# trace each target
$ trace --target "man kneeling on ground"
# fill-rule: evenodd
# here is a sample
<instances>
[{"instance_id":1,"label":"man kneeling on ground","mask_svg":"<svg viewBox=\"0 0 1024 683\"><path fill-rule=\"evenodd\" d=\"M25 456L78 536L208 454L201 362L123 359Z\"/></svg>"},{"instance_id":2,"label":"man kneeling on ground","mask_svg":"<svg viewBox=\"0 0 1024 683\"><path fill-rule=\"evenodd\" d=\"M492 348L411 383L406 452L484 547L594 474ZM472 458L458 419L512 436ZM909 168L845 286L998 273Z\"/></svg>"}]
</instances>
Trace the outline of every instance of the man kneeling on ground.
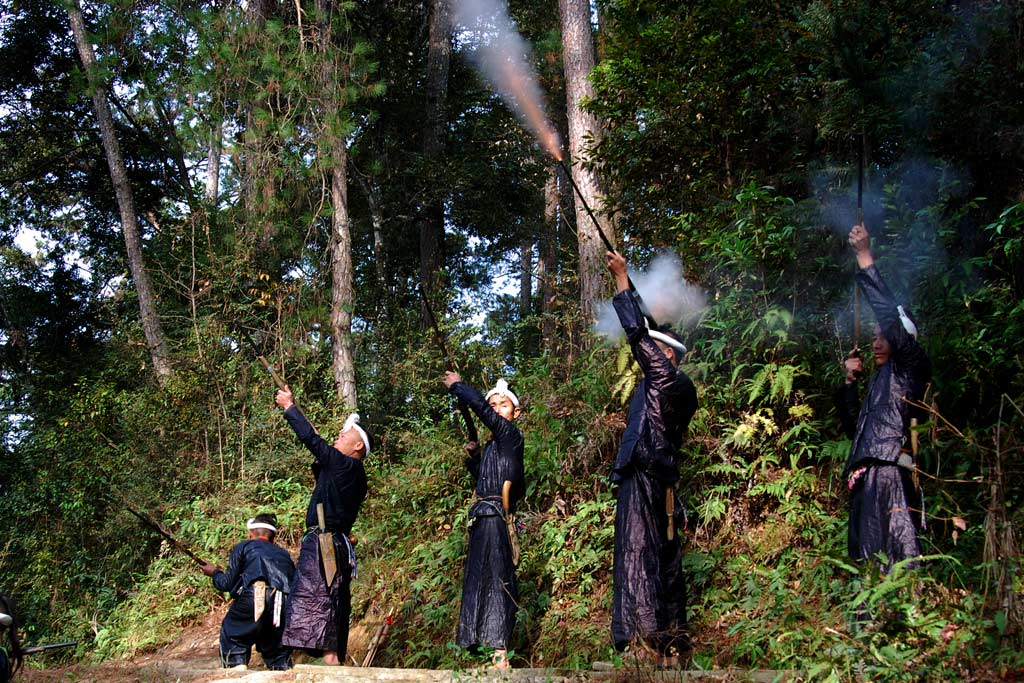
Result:
<instances>
[{"instance_id":1,"label":"man kneeling on ground","mask_svg":"<svg viewBox=\"0 0 1024 683\"><path fill-rule=\"evenodd\" d=\"M291 649L282 645L284 618L284 603L296 568L288 552L274 542L277 532L277 517L272 514L260 514L247 522L249 538L233 547L226 572L209 563L202 567L203 573L212 578L213 584L218 591L230 593L234 600L223 621L220 634L220 653L223 667L247 669L253 644L262 656L268 669L275 670L291 669Z\"/></svg>"}]
</instances>

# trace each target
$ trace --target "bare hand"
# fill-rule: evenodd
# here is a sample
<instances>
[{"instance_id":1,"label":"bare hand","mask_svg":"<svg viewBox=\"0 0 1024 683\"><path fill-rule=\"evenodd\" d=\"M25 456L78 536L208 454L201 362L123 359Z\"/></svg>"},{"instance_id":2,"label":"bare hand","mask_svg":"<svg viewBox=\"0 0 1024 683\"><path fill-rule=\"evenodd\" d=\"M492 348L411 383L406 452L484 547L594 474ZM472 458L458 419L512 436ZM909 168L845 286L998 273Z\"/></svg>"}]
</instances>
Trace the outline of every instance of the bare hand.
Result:
<instances>
[{"instance_id":1,"label":"bare hand","mask_svg":"<svg viewBox=\"0 0 1024 683\"><path fill-rule=\"evenodd\" d=\"M852 227L847 240L855 252L870 251L870 236L863 224L857 224Z\"/></svg>"},{"instance_id":2,"label":"bare hand","mask_svg":"<svg viewBox=\"0 0 1024 683\"><path fill-rule=\"evenodd\" d=\"M476 456L479 452L479 444L475 441L471 441L465 444L464 449L468 457L472 458Z\"/></svg>"},{"instance_id":3,"label":"bare hand","mask_svg":"<svg viewBox=\"0 0 1024 683\"><path fill-rule=\"evenodd\" d=\"M219 569L215 565L210 563L206 563L201 569L204 574L209 577L212 577L213 575Z\"/></svg>"},{"instance_id":4,"label":"bare hand","mask_svg":"<svg viewBox=\"0 0 1024 683\"><path fill-rule=\"evenodd\" d=\"M607 251L605 256L608 269L615 279L619 292L629 288L629 279L626 262L622 255L613 251Z\"/></svg>"},{"instance_id":5,"label":"bare hand","mask_svg":"<svg viewBox=\"0 0 1024 683\"><path fill-rule=\"evenodd\" d=\"M844 368L846 375L846 381L848 384L856 381L863 371L863 360L858 349L854 349L844 361Z\"/></svg>"},{"instance_id":6,"label":"bare hand","mask_svg":"<svg viewBox=\"0 0 1024 683\"><path fill-rule=\"evenodd\" d=\"M848 237L848 241L854 251L858 266L862 269L870 267L874 263L871 251L871 240L870 235L862 223L853 226Z\"/></svg>"},{"instance_id":7,"label":"bare hand","mask_svg":"<svg viewBox=\"0 0 1024 683\"><path fill-rule=\"evenodd\" d=\"M446 371L444 379L444 383L447 389L450 389L455 383L463 381L458 373L451 371Z\"/></svg>"},{"instance_id":8,"label":"bare hand","mask_svg":"<svg viewBox=\"0 0 1024 683\"><path fill-rule=\"evenodd\" d=\"M278 390L275 396L275 403L282 409L286 410L294 405L293 395L289 387L286 384L286 388L282 390Z\"/></svg>"}]
</instances>

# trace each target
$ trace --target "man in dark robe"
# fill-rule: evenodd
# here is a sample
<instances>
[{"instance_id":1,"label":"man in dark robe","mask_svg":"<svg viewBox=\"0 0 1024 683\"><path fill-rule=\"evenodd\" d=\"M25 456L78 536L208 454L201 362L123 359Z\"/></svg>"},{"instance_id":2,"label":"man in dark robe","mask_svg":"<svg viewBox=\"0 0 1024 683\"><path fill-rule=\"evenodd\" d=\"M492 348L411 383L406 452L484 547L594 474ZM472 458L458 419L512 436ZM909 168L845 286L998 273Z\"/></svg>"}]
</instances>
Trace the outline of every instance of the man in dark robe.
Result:
<instances>
[{"instance_id":1,"label":"man in dark robe","mask_svg":"<svg viewBox=\"0 0 1024 683\"><path fill-rule=\"evenodd\" d=\"M914 463L911 452L911 419L919 413L908 401L921 402L932 371L928 357L916 338L916 327L902 306L898 305L876 269L870 247L870 236L863 225L855 225L848 236L858 264L857 283L874 312L876 320L872 349L878 371L869 383L863 405L858 400L857 381L863 370L862 359L856 349L845 361L846 379L837 396L837 404L843 427L853 443L843 472L850 491L848 531L848 551L851 559L860 562L882 551L887 559L883 568L887 573L896 562L921 555L916 525L923 522L921 499L913 480Z\"/></svg>"},{"instance_id":2,"label":"man in dark robe","mask_svg":"<svg viewBox=\"0 0 1024 683\"><path fill-rule=\"evenodd\" d=\"M0 593L0 683L8 683L14 675L23 665L24 652L20 642L19 633L19 625L13 601L6 595Z\"/></svg>"},{"instance_id":3,"label":"man in dark robe","mask_svg":"<svg viewBox=\"0 0 1024 683\"><path fill-rule=\"evenodd\" d=\"M666 329L650 330L646 324L636 295L631 290L625 260L616 252L606 252L607 265L618 287L612 303L643 375L629 404L626 428L610 480L618 489L615 520L612 634L615 648L639 658L652 655L663 664L673 664L679 653L689 648L686 632L686 585L682 570L682 549L678 529L682 528L682 506L676 504L675 485L680 476L676 458L691 419L697 408L697 392L691 379L677 367L685 348L678 336Z\"/></svg>"},{"instance_id":4,"label":"man in dark robe","mask_svg":"<svg viewBox=\"0 0 1024 683\"><path fill-rule=\"evenodd\" d=\"M300 440L314 456L313 470L316 482L307 510L305 534L302 539L298 564L289 599L283 643L287 646L306 650L315 655L322 653L325 664L338 665L345 663L351 606L351 583L356 567L355 552L348 537L367 492L367 481L362 459L370 453L370 437L358 424L359 414L353 414L346 420L333 445L322 438L295 405L291 390L278 390L274 400L285 411L284 416ZM320 533L332 533L337 572L328 586L320 549ZM324 529L319 526L317 505L322 505L325 519Z\"/></svg>"},{"instance_id":5,"label":"man in dark robe","mask_svg":"<svg viewBox=\"0 0 1024 683\"><path fill-rule=\"evenodd\" d=\"M227 668L247 669L253 644L262 656L268 669L275 670L291 669L290 649L283 646L281 642L284 622L283 607L296 569L288 551L274 543L277 532L277 520L273 514L260 514L247 522L248 540L236 544L230 554L227 571L208 563L202 567L202 572L211 578L217 591L230 593L234 600L223 620L220 635L220 651L222 665Z\"/></svg>"},{"instance_id":6,"label":"man in dark robe","mask_svg":"<svg viewBox=\"0 0 1024 683\"><path fill-rule=\"evenodd\" d=\"M483 648L494 648L492 663L498 669L510 668L507 653L515 623L517 592L513 546L507 521L524 493L524 438L513 422L520 414L519 399L502 379L485 397L471 386L463 382L457 373L448 372L444 380L447 388L474 411L492 433L482 452L476 444L469 444L466 465L475 480L475 501L468 513L470 529L456 644L474 651ZM505 482L509 482L508 509L504 508L502 494Z\"/></svg>"}]
</instances>

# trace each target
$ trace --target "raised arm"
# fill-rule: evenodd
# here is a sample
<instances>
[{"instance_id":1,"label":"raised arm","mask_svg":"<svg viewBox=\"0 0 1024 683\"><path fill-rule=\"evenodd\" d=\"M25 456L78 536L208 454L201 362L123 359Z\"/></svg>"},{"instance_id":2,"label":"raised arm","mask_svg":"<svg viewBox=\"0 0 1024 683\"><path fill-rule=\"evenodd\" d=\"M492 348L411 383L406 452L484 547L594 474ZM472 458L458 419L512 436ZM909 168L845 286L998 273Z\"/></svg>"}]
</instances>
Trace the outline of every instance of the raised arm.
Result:
<instances>
[{"instance_id":1,"label":"raised arm","mask_svg":"<svg viewBox=\"0 0 1024 683\"><path fill-rule=\"evenodd\" d=\"M318 462L322 464L328 461L330 457L338 452L332 445L320 436L312 425L294 403L290 389L286 387L284 390L278 390L275 396L275 403L284 410L284 417L295 433L298 438L316 458Z\"/></svg>"},{"instance_id":2,"label":"raised arm","mask_svg":"<svg viewBox=\"0 0 1024 683\"><path fill-rule=\"evenodd\" d=\"M466 403L477 415L487 428L491 430L495 435L506 434L512 431L519 432L513 424L496 413L478 390L465 382L455 373L449 373L457 379L448 385L448 390L458 398Z\"/></svg>"},{"instance_id":3,"label":"raised arm","mask_svg":"<svg viewBox=\"0 0 1024 683\"><path fill-rule=\"evenodd\" d=\"M636 294L631 290L625 260L619 253L608 251L606 255L607 265L616 282L617 292L613 300L613 305L631 348L634 356L641 368L650 386L660 391L667 391L677 386L677 371L661 349L650 336Z\"/></svg>"},{"instance_id":4,"label":"raised arm","mask_svg":"<svg viewBox=\"0 0 1024 683\"><path fill-rule=\"evenodd\" d=\"M924 352L914 337L903 325L895 298L882 278L875 264L870 246L870 235L861 223L852 228L848 240L854 251L859 269L856 278L858 285L871 306L882 333L891 346L894 356L904 362L916 363L918 355L921 362L928 362L923 358Z\"/></svg>"}]
</instances>

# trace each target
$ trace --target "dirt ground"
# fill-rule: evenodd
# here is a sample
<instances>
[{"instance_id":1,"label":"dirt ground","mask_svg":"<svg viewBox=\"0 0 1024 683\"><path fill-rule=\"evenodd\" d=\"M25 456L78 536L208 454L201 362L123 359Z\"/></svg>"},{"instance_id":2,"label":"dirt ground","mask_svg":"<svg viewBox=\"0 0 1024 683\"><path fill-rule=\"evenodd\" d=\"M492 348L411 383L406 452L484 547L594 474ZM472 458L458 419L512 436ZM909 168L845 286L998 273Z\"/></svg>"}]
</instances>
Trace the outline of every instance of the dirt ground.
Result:
<instances>
[{"instance_id":1,"label":"dirt ground","mask_svg":"<svg viewBox=\"0 0 1024 683\"><path fill-rule=\"evenodd\" d=\"M140 654L128 660L113 661L100 664L52 664L59 659L59 655L37 654L26 660L26 665L14 679L13 683L166 683L182 682L199 683L223 678L224 672L219 661L219 635L220 625L229 604L225 603L206 615L201 622L184 630L175 641L155 651ZM371 638L380 623L371 616L365 621L352 625L349 638L349 663L362 662ZM262 671L265 667L259 654L254 651L249 670ZM311 658L301 653L294 656L295 663L308 663Z\"/></svg>"}]
</instances>

